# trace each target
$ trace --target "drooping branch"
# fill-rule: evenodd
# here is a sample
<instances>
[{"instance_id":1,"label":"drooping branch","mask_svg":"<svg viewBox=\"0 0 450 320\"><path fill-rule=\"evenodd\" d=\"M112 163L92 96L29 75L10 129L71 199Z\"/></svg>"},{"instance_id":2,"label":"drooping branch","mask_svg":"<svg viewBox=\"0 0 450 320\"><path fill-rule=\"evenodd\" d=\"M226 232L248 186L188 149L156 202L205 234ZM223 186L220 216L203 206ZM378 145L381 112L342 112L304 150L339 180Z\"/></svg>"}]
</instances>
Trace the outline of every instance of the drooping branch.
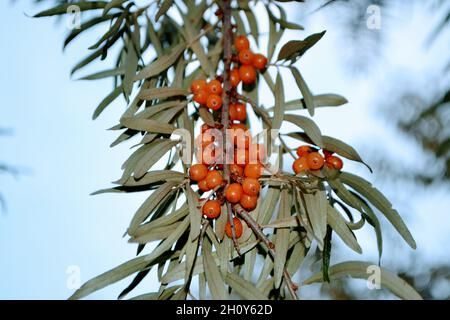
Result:
<instances>
[{"instance_id":1,"label":"drooping branch","mask_svg":"<svg viewBox=\"0 0 450 320\"><path fill-rule=\"evenodd\" d=\"M274 243L270 241L270 239L263 233L261 228L258 223L254 220L252 216L239 205L235 205L234 208L235 212L237 212L252 230L258 238L261 241L267 246L269 254L275 259L275 251L276 249ZM296 291L298 290L298 286L293 282L291 277L285 266L283 270L283 277L287 287L290 294L294 300L298 300L298 295L297 297Z\"/></svg>"}]
</instances>

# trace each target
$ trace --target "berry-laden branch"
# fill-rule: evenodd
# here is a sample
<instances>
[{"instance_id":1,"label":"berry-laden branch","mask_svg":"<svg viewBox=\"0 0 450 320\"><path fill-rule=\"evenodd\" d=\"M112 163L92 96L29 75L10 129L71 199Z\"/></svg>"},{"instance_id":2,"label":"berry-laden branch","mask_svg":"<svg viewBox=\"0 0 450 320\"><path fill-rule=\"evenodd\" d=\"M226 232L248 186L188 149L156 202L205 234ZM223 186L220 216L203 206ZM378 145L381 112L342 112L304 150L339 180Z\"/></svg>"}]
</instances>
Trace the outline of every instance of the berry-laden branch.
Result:
<instances>
[{"instance_id":1,"label":"berry-laden branch","mask_svg":"<svg viewBox=\"0 0 450 320\"><path fill-rule=\"evenodd\" d=\"M235 212L239 214L242 218L252 230L261 242L262 241L267 247L269 252L273 259L275 258L275 246L273 242L271 242L269 238L263 233L261 228L251 215L246 211L238 204L234 206ZM298 290L298 286L293 282L289 273L285 267L283 273L283 277L285 281L290 294L294 300L298 300L298 295L297 297L296 291Z\"/></svg>"},{"instance_id":2,"label":"berry-laden branch","mask_svg":"<svg viewBox=\"0 0 450 320\"><path fill-rule=\"evenodd\" d=\"M230 184L230 171L228 165L226 165L228 157L233 151L231 145L227 143L226 134L229 124L229 116L230 96L232 87L230 80L230 76L232 57L232 52L233 36L231 20L231 0L223 0L221 9L222 17L222 28L224 60L223 84L222 101L223 100L221 117L223 144L223 159L225 163L223 173L226 184ZM227 203L227 209L228 221L231 227L232 238L234 246L240 256L240 252L236 237L236 227L233 220L233 216L230 203Z\"/></svg>"}]
</instances>

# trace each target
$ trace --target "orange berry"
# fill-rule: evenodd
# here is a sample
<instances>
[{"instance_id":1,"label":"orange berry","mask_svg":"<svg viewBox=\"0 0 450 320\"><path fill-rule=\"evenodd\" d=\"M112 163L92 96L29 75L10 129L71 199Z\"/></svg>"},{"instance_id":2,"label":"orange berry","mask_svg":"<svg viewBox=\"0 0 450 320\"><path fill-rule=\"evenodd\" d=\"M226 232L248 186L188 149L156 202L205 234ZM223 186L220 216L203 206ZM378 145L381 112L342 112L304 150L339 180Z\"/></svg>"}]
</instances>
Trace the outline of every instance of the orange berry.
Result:
<instances>
[{"instance_id":1,"label":"orange berry","mask_svg":"<svg viewBox=\"0 0 450 320\"><path fill-rule=\"evenodd\" d=\"M234 41L234 45L237 51L241 51L244 50L249 49L250 44L248 38L244 35L238 35L240 36L236 36Z\"/></svg>"},{"instance_id":2,"label":"orange berry","mask_svg":"<svg viewBox=\"0 0 450 320\"><path fill-rule=\"evenodd\" d=\"M253 65L256 69L260 70L265 69L268 61L266 57L264 55L260 54L255 54L253 58Z\"/></svg>"},{"instance_id":3,"label":"orange berry","mask_svg":"<svg viewBox=\"0 0 450 320\"><path fill-rule=\"evenodd\" d=\"M236 164L232 164L228 166L230 167L229 168L230 174L235 176L240 177L243 175L244 171L244 169L240 166Z\"/></svg>"},{"instance_id":4,"label":"orange berry","mask_svg":"<svg viewBox=\"0 0 450 320\"><path fill-rule=\"evenodd\" d=\"M244 84L253 84L256 80L256 72L253 66L249 65L242 65L239 69L239 74L240 78Z\"/></svg>"},{"instance_id":5,"label":"orange berry","mask_svg":"<svg viewBox=\"0 0 450 320\"><path fill-rule=\"evenodd\" d=\"M191 89L191 92L195 94L201 91L203 91L207 89L207 84L205 80L203 79L196 79L192 81L190 89Z\"/></svg>"},{"instance_id":6,"label":"orange berry","mask_svg":"<svg viewBox=\"0 0 450 320\"><path fill-rule=\"evenodd\" d=\"M246 49L239 52L239 62L243 65L252 65L253 61L254 55L251 50L247 49Z\"/></svg>"},{"instance_id":7,"label":"orange berry","mask_svg":"<svg viewBox=\"0 0 450 320\"><path fill-rule=\"evenodd\" d=\"M230 129L231 129L235 130L240 129L247 132L248 128L245 124L239 123L234 123L230 125Z\"/></svg>"},{"instance_id":8,"label":"orange berry","mask_svg":"<svg viewBox=\"0 0 450 320\"><path fill-rule=\"evenodd\" d=\"M213 144L208 144L207 146L201 149L197 149L196 153L196 157L198 161L204 164L211 165L221 161L221 158L222 154L221 149L217 146Z\"/></svg>"},{"instance_id":9,"label":"orange berry","mask_svg":"<svg viewBox=\"0 0 450 320\"><path fill-rule=\"evenodd\" d=\"M213 128L211 127L205 123L201 126L201 132L203 133L208 130Z\"/></svg>"},{"instance_id":10,"label":"orange berry","mask_svg":"<svg viewBox=\"0 0 450 320\"><path fill-rule=\"evenodd\" d=\"M196 102L202 105L205 105L207 103L208 95L207 91L205 90L201 90L194 94L193 99Z\"/></svg>"},{"instance_id":11,"label":"orange berry","mask_svg":"<svg viewBox=\"0 0 450 320\"><path fill-rule=\"evenodd\" d=\"M205 179L198 181L198 186L201 191L206 192L210 190L207 185L207 183L206 179Z\"/></svg>"},{"instance_id":12,"label":"orange berry","mask_svg":"<svg viewBox=\"0 0 450 320\"><path fill-rule=\"evenodd\" d=\"M222 100L220 96L215 94L210 94L207 99L207 107L213 110L218 110L221 108L222 104Z\"/></svg>"},{"instance_id":13,"label":"orange berry","mask_svg":"<svg viewBox=\"0 0 450 320\"><path fill-rule=\"evenodd\" d=\"M326 160L327 165L328 165L337 170L341 170L343 167L343 163L342 159L336 156L329 156Z\"/></svg>"},{"instance_id":14,"label":"orange berry","mask_svg":"<svg viewBox=\"0 0 450 320\"><path fill-rule=\"evenodd\" d=\"M261 187L259 182L257 179L253 178L247 178L249 177L245 178L242 184L243 190L245 194L253 196L257 196L259 193Z\"/></svg>"},{"instance_id":15,"label":"orange berry","mask_svg":"<svg viewBox=\"0 0 450 320\"><path fill-rule=\"evenodd\" d=\"M222 93L222 84L219 80L213 79L215 80L211 80L207 85L207 89L208 93L213 94L219 95L219 97Z\"/></svg>"},{"instance_id":16,"label":"orange berry","mask_svg":"<svg viewBox=\"0 0 450 320\"><path fill-rule=\"evenodd\" d=\"M306 158L309 169L313 170L317 170L323 167L324 163L324 158L317 152L312 152L307 155Z\"/></svg>"},{"instance_id":17,"label":"orange berry","mask_svg":"<svg viewBox=\"0 0 450 320\"><path fill-rule=\"evenodd\" d=\"M263 168L261 164L247 164L244 169L244 175L247 177L256 179L260 178L263 172Z\"/></svg>"},{"instance_id":18,"label":"orange berry","mask_svg":"<svg viewBox=\"0 0 450 320\"><path fill-rule=\"evenodd\" d=\"M202 213L208 218L214 219L220 216L221 212L221 206L219 201L217 200L209 200L203 205L202 209Z\"/></svg>"},{"instance_id":19,"label":"orange berry","mask_svg":"<svg viewBox=\"0 0 450 320\"><path fill-rule=\"evenodd\" d=\"M235 217L233 218L233 222L235 229L235 235L236 239L241 237L243 232L243 228L241 220ZM232 238L232 232L231 223L228 221L226 224L225 228L225 232L228 237L231 238Z\"/></svg>"},{"instance_id":20,"label":"orange berry","mask_svg":"<svg viewBox=\"0 0 450 320\"><path fill-rule=\"evenodd\" d=\"M249 195L244 193L241 198L240 200L240 204L244 209L248 211L252 211L257 205L257 203L258 197L256 196Z\"/></svg>"},{"instance_id":21,"label":"orange berry","mask_svg":"<svg viewBox=\"0 0 450 320\"><path fill-rule=\"evenodd\" d=\"M209 171L206 176L207 185L209 189L213 189L218 186L221 185L223 180L222 175L219 171L215 170L211 170L213 171Z\"/></svg>"},{"instance_id":22,"label":"orange berry","mask_svg":"<svg viewBox=\"0 0 450 320\"><path fill-rule=\"evenodd\" d=\"M323 149L323 153L325 158L326 159L332 156L333 152Z\"/></svg>"},{"instance_id":23,"label":"orange berry","mask_svg":"<svg viewBox=\"0 0 450 320\"><path fill-rule=\"evenodd\" d=\"M309 170L306 157L302 157L295 160L292 166L293 170L296 173L294 174L298 174L301 172Z\"/></svg>"},{"instance_id":24,"label":"orange berry","mask_svg":"<svg viewBox=\"0 0 450 320\"><path fill-rule=\"evenodd\" d=\"M228 202L229 201L231 203L236 203L240 201L243 194L243 190L241 184L237 183L232 183L228 185L225 191L225 196Z\"/></svg>"},{"instance_id":25,"label":"orange berry","mask_svg":"<svg viewBox=\"0 0 450 320\"><path fill-rule=\"evenodd\" d=\"M299 157L302 157L307 155L313 151L313 150L310 146L306 145L304 145L297 148L296 152Z\"/></svg>"},{"instance_id":26,"label":"orange berry","mask_svg":"<svg viewBox=\"0 0 450 320\"><path fill-rule=\"evenodd\" d=\"M193 164L189 169L189 175L191 180L196 181L204 180L208 173L208 170L206 166L202 164Z\"/></svg>"},{"instance_id":27,"label":"orange berry","mask_svg":"<svg viewBox=\"0 0 450 320\"><path fill-rule=\"evenodd\" d=\"M235 103L237 104L230 104L229 110L230 120L235 121L233 120L241 121L245 121L247 117L246 108L244 104L240 103Z\"/></svg>"},{"instance_id":28,"label":"orange berry","mask_svg":"<svg viewBox=\"0 0 450 320\"><path fill-rule=\"evenodd\" d=\"M235 68L230 71L230 82L232 86L233 87L237 87L241 81L239 73L239 69Z\"/></svg>"}]
</instances>

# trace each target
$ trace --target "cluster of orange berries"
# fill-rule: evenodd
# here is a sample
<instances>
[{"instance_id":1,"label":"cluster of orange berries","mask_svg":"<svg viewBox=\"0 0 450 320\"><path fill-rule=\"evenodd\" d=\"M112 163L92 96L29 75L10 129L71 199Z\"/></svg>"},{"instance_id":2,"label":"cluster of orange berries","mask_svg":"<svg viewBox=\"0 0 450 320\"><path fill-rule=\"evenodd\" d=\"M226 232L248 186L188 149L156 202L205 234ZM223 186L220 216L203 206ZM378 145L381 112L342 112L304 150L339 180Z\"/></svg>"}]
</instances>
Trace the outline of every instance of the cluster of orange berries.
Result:
<instances>
[{"instance_id":1,"label":"cluster of orange berries","mask_svg":"<svg viewBox=\"0 0 450 320\"><path fill-rule=\"evenodd\" d=\"M233 205L238 204L247 211L252 211L256 207L261 186L258 180L261 176L263 172L263 166L260 161L264 159L263 146L259 144L252 144L248 129L244 124L238 123L232 123L230 127L236 148L234 150L234 163L230 164L222 164L223 157L218 156L223 151L220 147L212 150L217 152L208 158L206 152L212 152L208 148L215 143L213 136L209 134L209 130L214 129L205 124L202 125L201 134L196 140L204 149L204 153L197 157L200 163L192 165L189 169L189 176L192 181L196 182L200 191L204 193L213 190L214 200L205 200L202 207L202 213L206 218L215 219L220 217L222 204L226 201ZM237 239L242 235L242 223L239 218L234 218L235 233ZM226 184L223 179L222 173L224 166L228 166L230 179L230 183ZM225 233L231 238L232 236L230 223L228 222L225 228ZM254 157L249 156L249 152L248 148L258 151ZM244 139L240 143L237 139Z\"/></svg>"},{"instance_id":2,"label":"cluster of orange berries","mask_svg":"<svg viewBox=\"0 0 450 320\"><path fill-rule=\"evenodd\" d=\"M261 54L257 54L253 53L250 49L250 45L249 41L247 37L243 35L235 36L234 45L238 55L233 56L233 62L239 62L239 66L232 69L230 73L230 82L233 87L237 87L241 81L245 84L249 85L253 84L256 80L256 70L261 70L265 69L268 61L266 57Z\"/></svg>"},{"instance_id":3,"label":"cluster of orange berries","mask_svg":"<svg viewBox=\"0 0 450 320\"><path fill-rule=\"evenodd\" d=\"M339 170L343 169L343 160L336 156L333 156L333 152L327 150L323 150L323 156L317 151L320 151L307 145L304 145L297 148L296 152L299 158L295 160L292 167L296 175L297 174L310 170L319 170L325 165L329 168Z\"/></svg>"},{"instance_id":4,"label":"cluster of orange berries","mask_svg":"<svg viewBox=\"0 0 450 320\"><path fill-rule=\"evenodd\" d=\"M191 91L194 95L193 100L201 105L207 106L209 108L213 110L219 110L222 106L222 100L221 95L223 90L221 81L219 79L215 79L208 82L203 79L197 79L192 81L191 86Z\"/></svg>"}]
</instances>

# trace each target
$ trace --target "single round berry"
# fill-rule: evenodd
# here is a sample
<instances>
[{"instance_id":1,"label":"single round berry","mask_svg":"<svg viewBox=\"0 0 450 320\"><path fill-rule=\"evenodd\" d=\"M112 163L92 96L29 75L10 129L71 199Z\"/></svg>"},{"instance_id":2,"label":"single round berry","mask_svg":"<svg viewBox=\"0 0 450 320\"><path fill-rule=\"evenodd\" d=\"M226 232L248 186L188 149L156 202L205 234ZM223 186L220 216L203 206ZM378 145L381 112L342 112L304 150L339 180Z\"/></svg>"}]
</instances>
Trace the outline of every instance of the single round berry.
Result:
<instances>
[{"instance_id":1,"label":"single round berry","mask_svg":"<svg viewBox=\"0 0 450 320\"><path fill-rule=\"evenodd\" d=\"M206 102L207 107L213 110L219 110L222 106L222 100L220 96L215 94L210 94L207 99L207 104Z\"/></svg>"},{"instance_id":2,"label":"single round berry","mask_svg":"<svg viewBox=\"0 0 450 320\"><path fill-rule=\"evenodd\" d=\"M229 170L231 175L233 175L237 177L241 177L243 175L244 171L244 169L240 166L236 164L233 164L229 165Z\"/></svg>"},{"instance_id":3,"label":"single round berry","mask_svg":"<svg viewBox=\"0 0 450 320\"><path fill-rule=\"evenodd\" d=\"M235 68L230 71L230 82L232 86L233 87L237 87L239 84L241 80L239 73L239 69Z\"/></svg>"},{"instance_id":4,"label":"single round berry","mask_svg":"<svg viewBox=\"0 0 450 320\"><path fill-rule=\"evenodd\" d=\"M235 230L235 235L236 239L241 237L243 232L243 226L241 220L235 217L233 218L233 222ZM229 222L227 222L225 226L225 231L226 235L230 238L232 238L232 230L231 223Z\"/></svg>"},{"instance_id":5,"label":"single round berry","mask_svg":"<svg viewBox=\"0 0 450 320\"><path fill-rule=\"evenodd\" d=\"M326 160L327 159L333 155L333 152L323 149L323 153Z\"/></svg>"},{"instance_id":6,"label":"single round berry","mask_svg":"<svg viewBox=\"0 0 450 320\"><path fill-rule=\"evenodd\" d=\"M207 103L208 95L207 91L205 90L201 90L194 94L193 99L196 102L202 105L205 105Z\"/></svg>"},{"instance_id":7,"label":"single round berry","mask_svg":"<svg viewBox=\"0 0 450 320\"><path fill-rule=\"evenodd\" d=\"M292 167L295 174L298 174L305 171L309 170L306 157L302 157L295 160Z\"/></svg>"},{"instance_id":8,"label":"single round berry","mask_svg":"<svg viewBox=\"0 0 450 320\"><path fill-rule=\"evenodd\" d=\"M221 206L219 201L217 200L209 200L203 205L202 209L202 213L208 218L214 219L220 216L221 212Z\"/></svg>"},{"instance_id":9,"label":"single round berry","mask_svg":"<svg viewBox=\"0 0 450 320\"><path fill-rule=\"evenodd\" d=\"M207 131L208 130L212 129L212 127L211 127L205 123L201 126L201 132L203 133Z\"/></svg>"},{"instance_id":10,"label":"single round berry","mask_svg":"<svg viewBox=\"0 0 450 320\"><path fill-rule=\"evenodd\" d=\"M240 36L236 36L234 41L234 45L237 51L241 51L244 50L249 49L250 44L248 38L244 35L238 35Z\"/></svg>"},{"instance_id":11,"label":"single round berry","mask_svg":"<svg viewBox=\"0 0 450 320\"><path fill-rule=\"evenodd\" d=\"M254 178L247 178L249 177L245 178L242 184L242 187L245 194L253 196L257 196L259 194L261 186L258 180Z\"/></svg>"},{"instance_id":12,"label":"single round berry","mask_svg":"<svg viewBox=\"0 0 450 320\"><path fill-rule=\"evenodd\" d=\"M228 202L229 201L231 203L236 203L240 201L243 194L243 190L241 184L237 183L232 183L228 185L225 191L225 196Z\"/></svg>"},{"instance_id":13,"label":"single round berry","mask_svg":"<svg viewBox=\"0 0 450 320\"><path fill-rule=\"evenodd\" d=\"M208 170L206 166L202 164L193 164L189 169L189 176L191 180L199 182L197 181L204 180L208 173Z\"/></svg>"},{"instance_id":14,"label":"single round berry","mask_svg":"<svg viewBox=\"0 0 450 320\"><path fill-rule=\"evenodd\" d=\"M243 83L248 85L253 84L256 80L256 72L253 66L249 65L242 65L239 69L239 74L240 78Z\"/></svg>"},{"instance_id":15,"label":"single round berry","mask_svg":"<svg viewBox=\"0 0 450 320\"><path fill-rule=\"evenodd\" d=\"M201 91L203 91L207 89L207 85L206 80L202 79L196 79L192 81L190 89L191 89L191 92L195 94Z\"/></svg>"},{"instance_id":16,"label":"single round berry","mask_svg":"<svg viewBox=\"0 0 450 320\"><path fill-rule=\"evenodd\" d=\"M219 171L215 170L211 170L213 171L209 171L206 176L207 185L209 189L213 189L220 185L221 185L223 180L222 175Z\"/></svg>"},{"instance_id":17,"label":"single round berry","mask_svg":"<svg viewBox=\"0 0 450 320\"><path fill-rule=\"evenodd\" d=\"M306 145L304 145L297 148L296 152L299 157L307 156L309 153L313 152L313 150L310 146Z\"/></svg>"},{"instance_id":18,"label":"single round berry","mask_svg":"<svg viewBox=\"0 0 450 320\"><path fill-rule=\"evenodd\" d=\"M210 190L208 187L206 179L205 179L198 181L198 186L201 191L206 192Z\"/></svg>"},{"instance_id":19,"label":"single round berry","mask_svg":"<svg viewBox=\"0 0 450 320\"><path fill-rule=\"evenodd\" d=\"M213 79L215 80L211 80L207 85L207 90L209 94L215 94L220 96L222 93L222 84L219 80Z\"/></svg>"},{"instance_id":20,"label":"single round berry","mask_svg":"<svg viewBox=\"0 0 450 320\"><path fill-rule=\"evenodd\" d=\"M253 61L254 55L249 49L247 49L239 52L239 62L243 65L252 65Z\"/></svg>"},{"instance_id":21,"label":"single round berry","mask_svg":"<svg viewBox=\"0 0 450 320\"><path fill-rule=\"evenodd\" d=\"M333 168L337 170L341 170L343 167L343 163L342 159L336 156L328 156L330 157L326 158L326 163L332 167Z\"/></svg>"},{"instance_id":22,"label":"single round berry","mask_svg":"<svg viewBox=\"0 0 450 320\"><path fill-rule=\"evenodd\" d=\"M268 60L267 59L264 55L260 54L255 54L253 58L253 66L258 70L262 70L266 68Z\"/></svg>"},{"instance_id":23,"label":"single round berry","mask_svg":"<svg viewBox=\"0 0 450 320\"><path fill-rule=\"evenodd\" d=\"M324 158L317 152L311 152L313 153L309 153L306 157L308 167L312 170L317 170L323 167L324 163Z\"/></svg>"},{"instance_id":24,"label":"single round berry","mask_svg":"<svg viewBox=\"0 0 450 320\"><path fill-rule=\"evenodd\" d=\"M244 193L241 198L240 200L240 204L244 209L248 211L252 211L257 205L257 203L258 197L256 196L249 195Z\"/></svg>"},{"instance_id":25,"label":"single round berry","mask_svg":"<svg viewBox=\"0 0 450 320\"><path fill-rule=\"evenodd\" d=\"M244 169L244 175L247 177L256 179L260 178L263 172L263 168L261 164L247 164Z\"/></svg>"},{"instance_id":26,"label":"single round berry","mask_svg":"<svg viewBox=\"0 0 450 320\"><path fill-rule=\"evenodd\" d=\"M246 108L244 104L240 103L236 103L234 104L230 104L229 110L230 120L235 121L233 120L240 121L245 121L247 117Z\"/></svg>"}]
</instances>

